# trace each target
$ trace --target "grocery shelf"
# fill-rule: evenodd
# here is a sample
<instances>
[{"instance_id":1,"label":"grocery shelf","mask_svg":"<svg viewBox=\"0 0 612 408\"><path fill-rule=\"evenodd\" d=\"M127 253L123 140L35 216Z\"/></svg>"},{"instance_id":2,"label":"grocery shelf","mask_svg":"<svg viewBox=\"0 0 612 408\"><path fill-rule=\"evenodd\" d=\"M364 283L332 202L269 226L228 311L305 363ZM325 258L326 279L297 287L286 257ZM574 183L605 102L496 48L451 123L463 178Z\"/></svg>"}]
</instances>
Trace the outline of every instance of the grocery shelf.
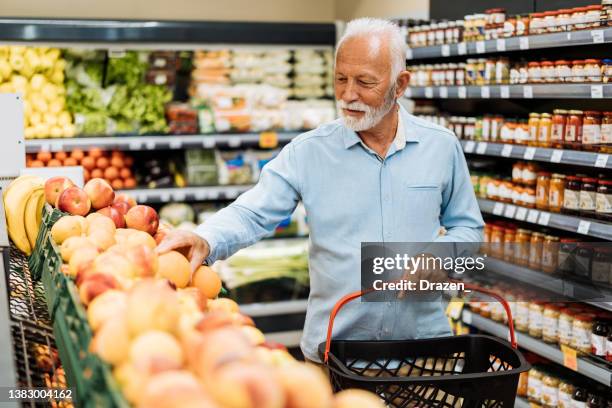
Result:
<instances>
[{"instance_id":1,"label":"grocery shelf","mask_svg":"<svg viewBox=\"0 0 612 408\"><path fill-rule=\"evenodd\" d=\"M530 408L530 405L528 401L522 398L517 396L515 400L515 404L514 407L517 408Z\"/></svg>"},{"instance_id":2,"label":"grocery shelf","mask_svg":"<svg viewBox=\"0 0 612 408\"><path fill-rule=\"evenodd\" d=\"M478 198L479 207L482 212L520 221L527 222L545 227L549 227L572 232L587 236L609 240L612 240L612 224L589 219L527 208L486 199Z\"/></svg>"},{"instance_id":3,"label":"grocery shelf","mask_svg":"<svg viewBox=\"0 0 612 408\"><path fill-rule=\"evenodd\" d=\"M40 151L49 151L53 152L77 149L75 148L85 149L96 147L107 150L115 149L126 151L153 150L174 150L194 148L203 148L228 147L232 148L249 147L256 147L260 145L261 133L243 133L239 134L212 134L190 135L168 135L134 136L82 137L59 139L35 139L26 141L26 153L36 153ZM297 132L278 132L277 139L279 144L287 143L301 133ZM266 132L264 135L270 134Z\"/></svg>"},{"instance_id":4,"label":"grocery shelf","mask_svg":"<svg viewBox=\"0 0 612 408\"><path fill-rule=\"evenodd\" d=\"M609 155L594 152L570 150L535 147L530 147L501 143L468 141L462 140L461 142L464 153L488 156L513 158L524 160L528 160L575 165L598 168L605 168L612 169L612 160L609 160Z\"/></svg>"},{"instance_id":5,"label":"grocery shelf","mask_svg":"<svg viewBox=\"0 0 612 408\"><path fill-rule=\"evenodd\" d=\"M185 202L215 200L231 200L236 198L241 194L251 188L253 185L231 185L227 186L208 186L173 188L141 189L137 189L119 190L119 192L125 192L134 198L138 203L156 203Z\"/></svg>"},{"instance_id":6,"label":"grocery shelf","mask_svg":"<svg viewBox=\"0 0 612 408\"><path fill-rule=\"evenodd\" d=\"M564 296L578 300L612 312L612 290L591 285L574 282L547 274L491 257L487 257L485 265L487 270L512 279L527 283L530 285Z\"/></svg>"},{"instance_id":7,"label":"grocery shelf","mask_svg":"<svg viewBox=\"0 0 612 408\"><path fill-rule=\"evenodd\" d=\"M269 316L299 313L305 313L307 306L307 300L298 300L282 301L266 303L256 303L240 305L240 311L245 314L251 317Z\"/></svg>"},{"instance_id":8,"label":"grocery shelf","mask_svg":"<svg viewBox=\"0 0 612 408\"><path fill-rule=\"evenodd\" d=\"M517 341L520 347L535 353L561 365L564 365L564 357L563 353L559 348L519 332L516 332ZM462 320L466 324L493 335L504 339L508 339L508 330L507 326L483 317L468 310L462 311ZM599 364L584 358L577 358L577 372L607 386L612 386L612 371L603 364Z\"/></svg>"},{"instance_id":9,"label":"grocery shelf","mask_svg":"<svg viewBox=\"0 0 612 408\"><path fill-rule=\"evenodd\" d=\"M298 347L302 336L302 330L294 330L292 331L279 332L269 333L265 333L266 341L278 343L282 344L289 348Z\"/></svg>"},{"instance_id":10,"label":"grocery shelf","mask_svg":"<svg viewBox=\"0 0 612 408\"><path fill-rule=\"evenodd\" d=\"M511 98L520 99L543 98L580 98L591 99L612 98L612 84L540 84L506 85L464 86L449 86L409 87L403 95L408 98L425 98L430 99L434 98L485 99L491 98L504 99Z\"/></svg>"},{"instance_id":11,"label":"grocery shelf","mask_svg":"<svg viewBox=\"0 0 612 408\"><path fill-rule=\"evenodd\" d=\"M487 53L497 53L533 49L556 48L596 44L601 43L612 43L612 28L602 28L591 30L583 30L536 35L512 37L508 38L464 43L412 48L407 51L407 60L413 60L457 56L465 55L470 56Z\"/></svg>"}]
</instances>

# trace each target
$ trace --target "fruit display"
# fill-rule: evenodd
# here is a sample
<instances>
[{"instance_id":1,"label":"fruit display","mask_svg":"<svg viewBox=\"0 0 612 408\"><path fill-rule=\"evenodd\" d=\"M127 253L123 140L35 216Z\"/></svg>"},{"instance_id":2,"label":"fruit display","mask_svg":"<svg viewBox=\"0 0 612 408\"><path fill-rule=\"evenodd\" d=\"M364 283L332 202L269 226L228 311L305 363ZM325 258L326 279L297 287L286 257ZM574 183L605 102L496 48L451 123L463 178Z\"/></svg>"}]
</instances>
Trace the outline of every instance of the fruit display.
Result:
<instances>
[{"instance_id":1,"label":"fruit display","mask_svg":"<svg viewBox=\"0 0 612 408\"><path fill-rule=\"evenodd\" d=\"M0 93L20 93L24 99L24 135L26 139L53 137L73 137L75 133L72 117L66 108L66 90L64 86L64 70L66 63L62 57L59 49L43 47L7 46L0 46Z\"/></svg>"}]
</instances>

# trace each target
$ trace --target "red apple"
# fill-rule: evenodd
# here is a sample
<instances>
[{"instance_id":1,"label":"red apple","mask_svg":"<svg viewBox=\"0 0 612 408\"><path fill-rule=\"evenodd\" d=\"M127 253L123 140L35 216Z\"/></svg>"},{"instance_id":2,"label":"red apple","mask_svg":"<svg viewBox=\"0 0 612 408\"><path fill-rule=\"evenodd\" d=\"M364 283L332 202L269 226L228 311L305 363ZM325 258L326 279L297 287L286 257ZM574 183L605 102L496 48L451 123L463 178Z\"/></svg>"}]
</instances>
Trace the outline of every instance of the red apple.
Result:
<instances>
[{"instance_id":1,"label":"red apple","mask_svg":"<svg viewBox=\"0 0 612 408\"><path fill-rule=\"evenodd\" d=\"M130 208L131 208L129 204L125 201L118 201L120 202L115 201L112 205L112 207L119 211L122 215L126 215Z\"/></svg>"},{"instance_id":2,"label":"red apple","mask_svg":"<svg viewBox=\"0 0 612 408\"><path fill-rule=\"evenodd\" d=\"M115 224L116 228L125 228L126 224L125 222L125 218L123 213L113 206L109 206L98 210L97 212L106 216L113 220Z\"/></svg>"},{"instance_id":3,"label":"red apple","mask_svg":"<svg viewBox=\"0 0 612 408\"><path fill-rule=\"evenodd\" d=\"M66 189L75 185L69 178L59 176L57 177L53 177L48 179L45 184L45 196L46 202L54 206L60 194Z\"/></svg>"},{"instance_id":4,"label":"red apple","mask_svg":"<svg viewBox=\"0 0 612 408\"><path fill-rule=\"evenodd\" d=\"M118 193L120 194L116 194L114 199L114 203L122 202L126 202L129 206L129 208L131 208L137 205L137 204L134 198L132 198L129 194L123 193Z\"/></svg>"},{"instance_id":5,"label":"red apple","mask_svg":"<svg viewBox=\"0 0 612 408\"><path fill-rule=\"evenodd\" d=\"M136 205L129 210L125 217L128 228L131 228L143 231L153 235L157 232L159 221L157 212L151 207L143 205Z\"/></svg>"},{"instance_id":6,"label":"red apple","mask_svg":"<svg viewBox=\"0 0 612 408\"><path fill-rule=\"evenodd\" d=\"M88 196L91 201L93 209L97 210L112 205L115 197L114 191L110 185L107 181L101 178L93 178L85 184L84 189Z\"/></svg>"},{"instance_id":7,"label":"red apple","mask_svg":"<svg viewBox=\"0 0 612 408\"><path fill-rule=\"evenodd\" d=\"M67 212L73 215L79 215L84 216L88 214L91 208L91 202L86 192L77 187L69 187L60 194L57 200L57 208L62 211Z\"/></svg>"}]
</instances>

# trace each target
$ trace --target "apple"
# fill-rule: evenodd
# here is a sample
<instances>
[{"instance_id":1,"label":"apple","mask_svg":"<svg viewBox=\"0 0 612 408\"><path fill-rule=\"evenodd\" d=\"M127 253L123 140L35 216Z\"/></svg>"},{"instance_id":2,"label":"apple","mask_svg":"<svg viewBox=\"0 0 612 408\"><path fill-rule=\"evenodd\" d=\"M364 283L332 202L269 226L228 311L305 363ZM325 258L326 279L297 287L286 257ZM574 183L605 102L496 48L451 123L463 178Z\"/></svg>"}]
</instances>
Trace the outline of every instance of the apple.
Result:
<instances>
[{"instance_id":1,"label":"apple","mask_svg":"<svg viewBox=\"0 0 612 408\"><path fill-rule=\"evenodd\" d=\"M59 195L57 202L57 208L62 211L67 212L73 215L77 215L84 216L88 214L91 208L91 202L86 192L78 187L73 186L66 189Z\"/></svg>"},{"instance_id":2,"label":"apple","mask_svg":"<svg viewBox=\"0 0 612 408\"><path fill-rule=\"evenodd\" d=\"M127 226L138 230L146 232L153 236L156 232L159 224L159 218L157 212L151 207L143 205L136 205L129 210L125 217Z\"/></svg>"},{"instance_id":3,"label":"apple","mask_svg":"<svg viewBox=\"0 0 612 408\"><path fill-rule=\"evenodd\" d=\"M45 183L44 189L46 202L51 205L55 205L56 202L60 194L66 189L74 186L74 183L69 179L65 177L57 176L48 179Z\"/></svg>"},{"instance_id":4,"label":"apple","mask_svg":"<svg viewBox=\"0 0 612 408\"><path fill-rule=\"evenodd\" d=\"M126 215L129 209L131 208L129 204L125 201L120 201L118 202L114 202L111 207L112 207L119 211L122 215Z\"/></svg>"},{"instance_id":5,"label":"apple","mask_svg":"<svg viewBox=\"0 0 612 408\"><path fill-rule=\"evenodd\" d=\"M114 191L110 185L107 181L101 178L93 178L85 184L84 189L92 203L92 207L96 210L112 205L115 197Z\"/></svg>"},{"instance_id":6,"label":"apple","mask_svg":"<svg viewBox=\"0 0 612 408\"><path fill-rule=\"evenodd\" d=\"M108 206L100 209L96 212L106 216L113 220L114 224L115 224L116 228L125 228L126 225L125 220L124 213L123 213L113 205L112 206Z\"/></svg>"},{"instance_id":7,"label":"apple","mask_svg":"<svg viewBox=\"0 0 612 408\"><path fill-rule=\"evenodd\" d=\"M158 256L155 250L145 245L138 245L134 246L131 246L124 250L124 255L133 265L135 271L135 275L142 278L155 276L159 267L159 261Z\"/></svg>"},{"instance_id":8,"label":"apple","mask_svg":"<svg viewBox=\"0 0 612 408\"><path fill-rule=\"evenodd\" d=\"M131 208L137 205L137 204L134 198L132 198L129 194L125 193L118 193L120 194L116 194L113 203L126 202L129 206L129 208Z\"/></svg>"},{"instance_id":9,"label":"apple","mask_svg":"<svg viewBox=\"0 0 612 408\"><path fill-rule=\"evenodd\" d=\"M119 282L112 275L94 272L82 279L79 288L79 294L81 301L84 305L87 305L98 296L107 291L113 289L121 289Z\"/></svg>"}]
</instances>

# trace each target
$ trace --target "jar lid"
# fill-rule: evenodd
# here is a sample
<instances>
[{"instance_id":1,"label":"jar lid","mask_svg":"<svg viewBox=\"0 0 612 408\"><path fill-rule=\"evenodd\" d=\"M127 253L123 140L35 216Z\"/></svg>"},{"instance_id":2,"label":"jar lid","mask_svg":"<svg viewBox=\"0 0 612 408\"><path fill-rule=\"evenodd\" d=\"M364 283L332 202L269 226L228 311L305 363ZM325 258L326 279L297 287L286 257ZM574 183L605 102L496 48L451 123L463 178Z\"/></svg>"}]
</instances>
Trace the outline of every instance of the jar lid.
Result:
<instances>
[{"instance_id":1,"label":"jar lid","mask_svg":"<svg viewBox=\"0 0 612 408\"><path fill-rule=\"evenodd\" d=\"M547 303L544 307L545 309L559 311L563 308L562 306L552 303Z\"/></svg>"},{"instance_id":2,"label":"jar lid","mask_svg":"<svg viewBox=\"0 0 612 408\"><path fill-rule=\"evenodd\" d=\"M545 240L554 241L559 241L559 237L550 235L546 235L545 238Z\"/></svg>"},{"instance_id":3,"label":"jar lid","mask_svg":"<svg viewBox=\"0 0 612 408\"><path fill-rule=\"evenodd\" d=\"M532 237L543 237L546 235L540 232L533 232L532 235Z\"/></svg>"},{"instance_id":4,"label":"jar lid","mask_svg":"<svg viewBox=\"0 0 612 408\"><path fill-rule=\"evenodd\" d=\"M542 14L546 17L549 16L553 16L558 14L558 12L556 11L547 11Z\"/></svg>"},{"instance_id":5,"label":"jar lid","mask_svg":"<svg viewBox=\"0 0 612 408\"><path fill-rule=\"evenodd\" d=\"M535 116L539 117L540 115L540 113L533 112L529 114L529 117L537 117Z\"/></svg>"},{"instance_id":6,"label":"jar lid","mask_svg":"<svg viewBox=\"0 0 612 408\"><path fill-rule=\"evenodd\" d=\"M506 234L514 234L516 232L516 228L510 227L506 228L504 230L505 235Z\"/></svg>"},{"instance_id":7,"label":"jar lid","mask_svg":"<svg viewBox=\"0 0 612 408\"><path fill-rule=\"evenodd\" d=\"M570 316L572 316L576 315L579 311L577 311L573 308L571 306L569 307L562 308L560 312L563 314Z\"/></svg>"},{"instance_id":8,"label":"jar lid","mask_svg":"<svg viewBox=\"0 0 612 408\"><path fill-rule=\"evenodd\" d=\"M537 176L540 177L550 177L552 173L544 171L539 171L541 172L537 172Z\"/></svg>"},{"instance_id":9,"label":"jar lid","mask_svg":"<svg viewBox=\"0 0 612 408\"><path fill-rule=\"evenodd\" d=\"M581 110L570 110L569 113L571 115L582 115L583 113L583 111Z\"/></svg>"},{"instance_id":10,"label":"jar lid","mask_svg":"<svg viewBox=\"0 0 612 408\"><path fill-rule=\"evenodd\" d=\"M574 238L564 238L560 239L560 242L565 243L574 243L579 241L578 239Z\"/></svg>"},{"instance_id":11,"label":"jar lid","mask_svg":"<svg viewBox=\"0 0 612 408\"><path fill-rule=\"evenodd\" d=\"M532 13L530 14L531 18L539 18L543 17L543 14L545 13Z\"/></svg>"},{"instance_id":12,"label":"jar lid","mask_svg":"<svg viewBox=\"0 0 612 408\"><path fill-rule=\"evenodd\" d=\"M493 225L492 228L493 230L504 231L505 228L503 226L497 225Z\"/></svg>"},{"instance_id":13,"label":"jar lid","mask_svg":"<svg viewBox=\"0 0 612 408\"><path fill-rule=\"evenodd\" d=\"M554 115L555 114L561 115L565 115L569 112L567 110L563 109L557 109L553 110Z\"/></svg>"},{"instance_id":14,"label":"jar lid","mask_svg":"<svg viewBox=\"0 0 612 408\"><path fill-rule=\"evenodd\" d=\"M531 62L529 62L528 65L530 67L538 67L540 65L539 62L533 61Z\"/></svg>"},{"instance_id":15,"label":"jar lid","mask_svg":"<svg viewBox=\"0 0 612 408\"><path fill-rule=\"evenodd\" d=\"M575 320L586 322L589 322L594 320L595 316L594 314L590 313L580 313L575 316Z\"/></svg>"},{"instance_id":16,"label":"jar lid","mask_svg":"<svg viewBox=\"0 0 612 408\"><path fill-rule=\"evenodd\" d=\"M599 5L594 5L586 6L585 9L588 10L600 10L602 9L602 5L601 4Z\"/></svg>"},{"instance_id":17,"label":"jar lid","mask_svg":"<svg viewBox=\"0 0 612 408\"><path fill-rule=\"evenodd\" d=\"M551 61L543 61L539 64L542 66L552 66L555 64Z\"/></svg>"},{"instance_id":18,"label":"jar lid","mask_svg":"<svg viewBox=\"0 0 612 408\"><path fill-rule=\"evenodd\" d=\"M547 113L542 113L541 116L541 118L551 118L552 116L551 114Z\"/></svg>"},{"instance_id":19,"label":"jar lid","mask_svg":"<svg viewBox=\"0 0 612 408\"><path fill-rule=\"evenodd\" d=\"M557 13L562 14L569 14L573 11L570 9L561 9L557 11L559 12Z\"/></svg>"},{"instance_id":20,"label":"jar lid","mask_svg":"<svg viewBox=\"0 0 612 408\"><path fill-rule=\"evenodd\" d=\"M608 116L612 115L612 111L604 111L603 114L607 116Z\"/></svg>"},{"instance_id":21,"label":"jar lid","mask_svg":"<svg viewBox=\"0 0 612 408\"><path fill-rule=\"evenodd\" d=\"M597 111L584 111L585 116L601 116L601 112Z\"/></svg>"},{"instance_id":22,"label":"jar lid","mask_svg":"<svg viewBox=\"0 0 612 408\"><path fill-rule=\"evenodd\" d=\"M518 230L517 228L517 233L526 234L531 234L531 231L527 229L519 228Z\"/></svg>"},{"instance_id":23,"label":"jar lid","mask_svg":"<svg viewBox=\"0 0 612 408\"><path fill-rule=\"evenodd\" d=\"M555 65L569 65L570 62L566 60L557 60L556 62L555 60Z\"/></svg>"},{"instance_id":24,"label":"jar lid","mask_svg":"<svg viewBox=\"0 0 612 408\"><path fill-rule=\"evenodd\" d=\"M591 183L596 184L598 181L598 179L589 177L584 177L583 179L582 177L582 182L585 183Z\"/></svg>"},{"instance_id":25,"label":"jar lid","mask_svg":"<svg viewBox=\"0 0 612 408\"><path fill-rule=\"evenodd\" d=\"M587 64L599 64L600 62L600 60L596 59L588 59L584 60L584 63Z\"/></svg>"},{"instance_id":26,"label":"jar lid","mask_svg":"<svg viewBox=\"0 0 612 408\"><path fill-rule=\"evenodd\" d=\"M574 7L576 8L572 8L572 10L574 13L579 12L585 12L587 10L586 7Z\"/></svg>"},{"instance_id":27,"label":"jar lid","mask_svg":"<svg viewBox=\"0 0 612 408\"><path fill-rule=\"evenodd\" d=\"M584 60L573 60L572 63L574 65L582 65L584 64Z\"/></svg>"},{"instance_id":28,"label":"jar lid","mask_svg":"<svg viewBox=\"0 0 612 408\"><path fill-rule=\"evenodd\" d=\"M565 178L566 176L564 174L554 173L552 174L552 178L566 179Z\"/></svg>"},{"instance_id":29,"label":"jar lid","mask_svg":"<svg viewBox=\"0 0 612 408\"><path fill-rule=\"evenodd\" d=\"M612 186L612 180L600 180L599 182L599 186L600 185Z\"/></svg>"}]
</instances>

